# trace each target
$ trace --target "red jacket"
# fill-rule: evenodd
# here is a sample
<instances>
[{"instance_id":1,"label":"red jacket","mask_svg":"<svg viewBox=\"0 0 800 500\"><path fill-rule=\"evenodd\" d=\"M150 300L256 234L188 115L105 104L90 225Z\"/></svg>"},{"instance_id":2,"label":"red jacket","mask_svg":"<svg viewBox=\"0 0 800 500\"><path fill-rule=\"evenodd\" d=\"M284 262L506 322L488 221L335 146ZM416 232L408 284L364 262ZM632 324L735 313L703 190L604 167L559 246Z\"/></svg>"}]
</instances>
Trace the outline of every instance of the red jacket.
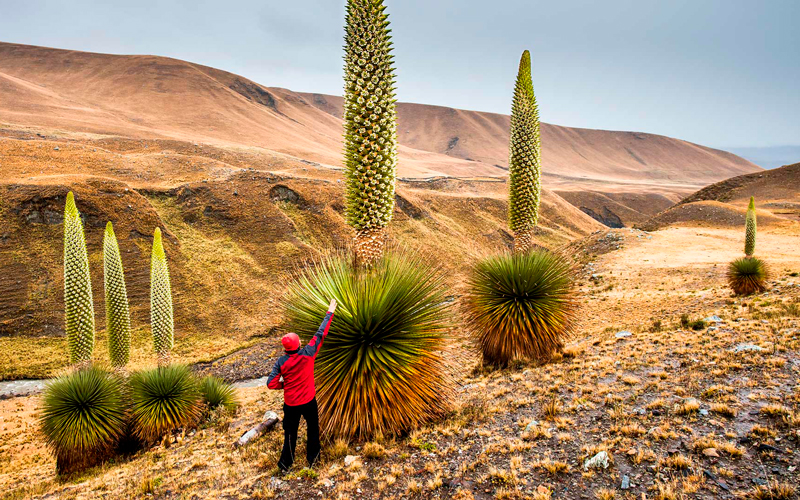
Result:
<instances>
[{"instance_id":1,"label":"red jacket","mask_svg":"<svg viewBox=\"0 0 800 500\"><path fill-rule=\"evenodd\" d=\"M314 336L304 348L286 352L286 354L280 357L275 364L271 373L268 378L267 386L271 389L283 389L285 404L289 406L299 406L310 402L316 395L314 379L314 361L325 337L328 333L333 314L328 312L319 328Z\"/></svg>"}]
</instances>

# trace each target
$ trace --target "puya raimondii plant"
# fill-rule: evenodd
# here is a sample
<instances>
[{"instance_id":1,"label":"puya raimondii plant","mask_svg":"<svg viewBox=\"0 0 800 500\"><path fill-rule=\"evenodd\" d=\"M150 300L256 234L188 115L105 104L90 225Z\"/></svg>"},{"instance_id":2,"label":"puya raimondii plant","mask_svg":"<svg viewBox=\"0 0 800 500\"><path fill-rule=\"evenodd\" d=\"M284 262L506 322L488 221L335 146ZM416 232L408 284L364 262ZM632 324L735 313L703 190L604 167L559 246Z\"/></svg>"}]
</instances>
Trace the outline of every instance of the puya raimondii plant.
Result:
<instances>
[{"instance_id":1,"label":"puya raimondii plant","mask_svg":"<svg viewBox=\"0 0 800 500\"><path fill-rule=\"evenodd\" d=\"M94 347L95 335L94 311L90 271L82 221L76 206L73 193L69 192L67 196L64 217L64 279L65 325L70 359L70 363L77 365L86 365L90 363Z\"/></svg>"},{"instance_id":2,"label":"puya raimondii plant","mask_svg":"<svg viewBox=\"0 0 800 500\"><path fill-rule=\"evenodd\" d=\"M346 12L344 113L345 132L346 198L346 219L356 232L355 243L356 262L369 267L381 257L385 245L386 235L385 229L392 217L394 207L397 155L397 140L393 56L388 17L383 0L348 0Z\"/></svg>"},{"instance_id":3,"label":"puya raimondii plant","mask_svg":"<svg viewBox=\"0 0 800 500\"><path fill-rule=\"evenodd\" d=\"M123 268L118 243L111 222L108 222L105 231L103 245L105 302L106 310L106 324L109 352L111 363L115 368L122 368L128 363L130 355L131 331L129 307Z\"/></svg>"},{"instance_id":4,"label":"puya raimondii plant","mask_svg":"<svg viewBox=\"0 0 800 500\"><path fill-rule=\"evenodd\" d=\"M756 242L757 222L754 197L751 196L746 216L745 252L746 257L750 258L754 255Z\"/></svg>"},{"instance_id":5,"label":"puya raimondii plant","mask_svg":"<svg viewBox=\"0 0 800 500\"><path fill-rule=\"evenodd\" d=\"M530 53L526 50L521 56L513 100L510 127L509 176L509 225L514 234L514 252L527 252L533 244L532 235L538 221L541 192L540 178L541 174L541 150L539 114L532 83Z\"/></svg>"},{"instance_id":6,"label":"puya raimondii plant","mask_svg":"<svg viewBox=\"0 0 800 500\"><path fill-rule=\"evenodd\" d=\"M154 236L151 259L151 325L154 348L159 360L159 365L163 366L169 364L174 335L173 308L170 279L166 256L163 246L160 227L154 230Z\"/></svg>"}]
</instances>

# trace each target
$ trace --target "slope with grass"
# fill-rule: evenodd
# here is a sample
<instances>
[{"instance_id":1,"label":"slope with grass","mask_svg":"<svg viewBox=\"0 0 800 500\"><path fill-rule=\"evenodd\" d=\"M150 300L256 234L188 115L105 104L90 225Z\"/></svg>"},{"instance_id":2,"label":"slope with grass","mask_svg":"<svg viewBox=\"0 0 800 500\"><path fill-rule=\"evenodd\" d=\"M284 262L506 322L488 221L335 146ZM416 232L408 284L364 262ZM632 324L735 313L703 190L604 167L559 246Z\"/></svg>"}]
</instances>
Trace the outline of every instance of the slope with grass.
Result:
<instances>
[{"instance_id":1,"label":"slope with grass","mask_svg":"<svg viewBox=\"0 0 800 500\"><path fill-rule=\"evenodd\" d=\"M63 482L55 480L53 459L42 451L41 436L28 430L35 418L37 399L32 397L1 401L3 455L0 482L10 498L132 498L188 496L233 498L394 497L477 499L504 498L566 499L607 498L693 498L703 500L745 498L793 498L800 475L800 397L795 376L800 359L800 261L795 250L798 233L767 226L759 234L759 247L771 256L776 272L769 292L742 300L732 297L725 283L723 263L740 254L741 229L685 227L668 228L649 235L627 229L613 232L620 248L598 255L591 249L606 233L592 236L572 252L584 265L581 277L581 337L567 346L563 356L543 365L521 364L500 371L482 370L464 335L458 336L458 388L453 413L404 437L367 442L329 442L324 445L321 465L312 470L293 469L288 476L279 477L275 468L283 435L275 430L238 451L230 444L280 403L280 394L259 387L240 390L244 408L236 416L217 419L202 429L174 436L164 444ZM584 462L604 450L610 455L609 468L584 470ZM630 489L620 489L626 475ZM720 322L702 321L715 314ZM297 453L304 453L302 438Z\"/></svg>"}]
</instances>

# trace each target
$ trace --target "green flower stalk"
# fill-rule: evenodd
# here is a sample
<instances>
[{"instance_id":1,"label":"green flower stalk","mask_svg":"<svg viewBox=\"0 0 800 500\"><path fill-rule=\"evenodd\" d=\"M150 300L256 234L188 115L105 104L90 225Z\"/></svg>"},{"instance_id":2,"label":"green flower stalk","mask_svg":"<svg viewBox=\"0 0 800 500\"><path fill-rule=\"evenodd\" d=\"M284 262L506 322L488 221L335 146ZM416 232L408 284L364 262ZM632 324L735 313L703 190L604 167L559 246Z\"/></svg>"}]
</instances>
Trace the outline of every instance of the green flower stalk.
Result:
<instances>
[{"instance_id":1,"label":"green flower stalk","mask_svg":"<svg viewBox=\"0 0 800 500\"><path fill-rule=\"evenodd\" d=\"M64 218L64 289L65 311L65 326L71 363L84 365L90 363L94 345L95 333L93 300L89 265L82 220L75 204L73 192L69 192L67 196Z\"/></svg>"},{"instance_id":2,"label":"green flower stalk","mask_svg":"<svg viewBox=\"0 0 800 500\"><path fill-rule=\"evenodd\" d=\"M174 331L172 298L169 272L162 242L161 228L155 228L151 260L151 324L154 347L159 359L159 364L163 366L169 364L169 353L173 346Z\"/></svg>"},{"instance_id":3,"label":"green flower stalk","mask_svg":"<svg viewBox=\"0 0 800 500\"><path fill-rule=\"evenodd\" d=\"M756 242L757 222L754 198L751 196L746 216L745 254L748 258L752 257L754 254Z\"/></svg>"},{"instance_id":4,"label":"green flower stalk","mask_svg":"<svg viewBox=\"0 0 800 500\"><path fill-rule=\"evenodd\" d=\"M122 368L128 363L130 354L131 333L129 307L124 274L119 247L111 222L108 222L105 231L103 244L105 301L106 309L106 326L108 338L108 344L110 359L113 366L117 368Z\"/></svg>"},{"instance_id":5,"label":"green flower stalk","mask_svg":"<svg viewBox=\"0 0 800 500\"><path fill-rule=\"evenodd\" d=\"M345 130L346 200L346 219L356 232L355 245L356 261L369 267L381 257L386 239L385 229L392 217L394 207L397 155L397 133L393 59L388 17L383 0L348 0L346 12L344 113Z\"/></svg>"},{"instance_id":6,"label":"green flower stalk","mask_svg":"<svg viewBox=\"0 0 800 500\"><path fill-rule=\"evenodd\" d=\"M532 82L530 54L527 50L522 53L513 100L510 127L509 188L509 225L514 234L514 252L522 253L527 252L533 244L533 232L538 220L541 191L540 177L541 173L541 148L539 115Z\"/></svg>"}]
</instances>

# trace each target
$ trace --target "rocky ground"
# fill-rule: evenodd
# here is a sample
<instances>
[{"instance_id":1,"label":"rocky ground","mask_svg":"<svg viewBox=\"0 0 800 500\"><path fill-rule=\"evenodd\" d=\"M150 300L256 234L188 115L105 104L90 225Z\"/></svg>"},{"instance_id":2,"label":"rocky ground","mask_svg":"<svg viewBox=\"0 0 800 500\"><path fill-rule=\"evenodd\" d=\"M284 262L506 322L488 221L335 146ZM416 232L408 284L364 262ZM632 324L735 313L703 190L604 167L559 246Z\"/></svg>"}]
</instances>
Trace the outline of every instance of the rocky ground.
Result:
<instances>
[{"instance_id":1,"label":"rocky ground","mask_svg":"<svg viewBox=\"0 0 800 500\"><path fill-rule=\"evenodd\" d=\"M784 229L759 233L759 255L772 265L771 291L746 299L733 298L724 285L724 264L740 253L740 231L718 228L675 227L652 233L624 229L597 233L571 248L581 261L580 290L583 306L581 333L559 358L540 366L520 364L504 371L482 368L459 331L454 340L465 347L452 413L441 421L407 435L375 442L327 443L322 462L310 471L299 462L288 476L277 476L275 466L282 436L275 430L240 450L231 444L267 411L280 409L280 395L260 387L239 390L243 406L234 416L222 416L200 429L174 436L171 442L65 480L55 478L53 461L36 433L36 396L0 401L0 482L5 498L493 498L638 499L797 498L800 461L800 264L796 252L797 234ZM203 368L228 376L262 373L254 368L270 357L271 340Z\"/></svg>"}]
</instances>

